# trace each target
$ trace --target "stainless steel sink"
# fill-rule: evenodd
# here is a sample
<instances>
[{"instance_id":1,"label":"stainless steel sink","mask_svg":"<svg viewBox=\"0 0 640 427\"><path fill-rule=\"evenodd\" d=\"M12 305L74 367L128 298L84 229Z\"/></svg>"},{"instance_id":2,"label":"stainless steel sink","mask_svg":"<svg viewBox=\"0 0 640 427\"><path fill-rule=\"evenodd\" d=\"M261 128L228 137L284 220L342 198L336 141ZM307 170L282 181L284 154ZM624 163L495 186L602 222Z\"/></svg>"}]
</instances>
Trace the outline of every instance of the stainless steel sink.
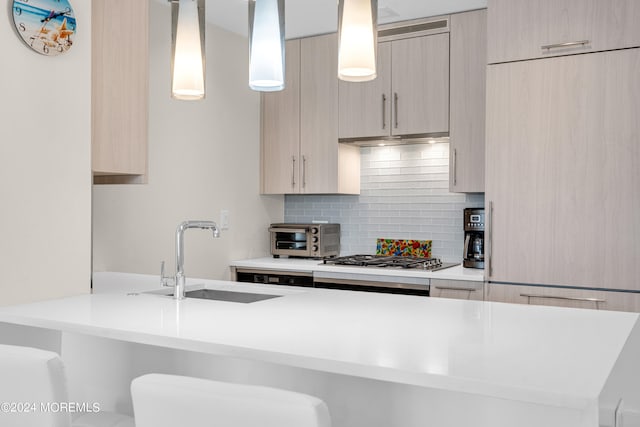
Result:
<instances>
[{"instance_id":1,"label":"stainless steel sink","mask_svg":"<svg viewBox=\"0 0 640 427\"><path fill-rule=\"evenodd\" d=\"M193 298L213 300L242 303L251 303L274 298L280 297L283 295L262 294L230 291L207 289L197 289L199 290L186 291L184 295L188 298ZM174 296L171 292L170 296Z\"/></svg>"}]
</instances>

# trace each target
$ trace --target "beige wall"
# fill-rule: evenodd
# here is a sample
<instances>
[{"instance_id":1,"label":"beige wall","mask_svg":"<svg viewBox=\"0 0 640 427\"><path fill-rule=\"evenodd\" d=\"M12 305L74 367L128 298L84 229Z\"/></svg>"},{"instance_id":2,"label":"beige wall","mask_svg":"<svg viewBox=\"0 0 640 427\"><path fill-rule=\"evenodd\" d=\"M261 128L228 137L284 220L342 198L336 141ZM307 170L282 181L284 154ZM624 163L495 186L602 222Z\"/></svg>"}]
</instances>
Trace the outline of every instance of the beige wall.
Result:
<instances>
[{"instance_id":1,"label":"beige wall","mask_svg":"<svg viewBox=\"0 0 640 427\"><path fill-rule=\"evenodd\" d=\"M188 219L209 219L219 222L221 208L230 212L230 229L222 231L221 238L213 240L210 233L200 230L188 230L185 235L185 271L188 277L227 278L229 260L268 255L268 223L283 219L283 196L259 196L259 95L248 88L248 56L246 39L213 26L207 26L207 98L203 101L189 102L170 99L170 7L154 1L150 6L150 71L150 108L149 183L145 185L113 186L93 186L93 271L113 271L158 274L160 260L166 260L168 274L174 270L174 232L179 222Z\"/></svg>"},{"instance_id":2,"label":"beige wall","mask_svg":"<svg viewBox=\"0 0 640 427\"><path fill-rule=\"evenodd\" d=\"M0 75L0 305L32 301L88 292L90 280L90 210L91 206L90 167L90 139L91 1L77 1L73 3L78 25L78 32L71 50L59 57L47 57L31 51L13 31L10 10L6 3L0 10L0 49L3 58Z\"/></svg>"}]
</instances>

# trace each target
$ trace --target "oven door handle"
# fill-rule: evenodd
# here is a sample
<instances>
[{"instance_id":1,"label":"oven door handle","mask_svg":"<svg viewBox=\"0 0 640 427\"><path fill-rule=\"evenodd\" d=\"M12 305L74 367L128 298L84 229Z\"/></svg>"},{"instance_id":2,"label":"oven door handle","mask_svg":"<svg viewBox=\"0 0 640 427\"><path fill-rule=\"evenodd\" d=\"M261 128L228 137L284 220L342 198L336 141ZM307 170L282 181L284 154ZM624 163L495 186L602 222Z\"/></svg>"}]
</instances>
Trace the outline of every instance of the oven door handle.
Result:
<instances>
[{"instance_id":1,"label":"oven door handle","mask_svg":"<svg viewBox=\"0 0 640 427\"><path fill-rule=\"evenodd\" d=\"M287 228L275 227L271 227L267 230L270 232L285 233L304 233L308 232L308 228Z\"/></svg>"},{"instance_id":2,"label":"oven door handle","mask_svg":"<svg viewBox=\"0 0 640 427\"><path fill-rule=\"evenodd\" d=\"M378 282L365 280L359 281L360 280L338 279L314 277L314 284L316 283L323 284L321 283L357 286L366 286L383 288L396 289L425 290L429 290L430 286L429 285L411 284L391 282Z\"/></svg>"}]
</instances>

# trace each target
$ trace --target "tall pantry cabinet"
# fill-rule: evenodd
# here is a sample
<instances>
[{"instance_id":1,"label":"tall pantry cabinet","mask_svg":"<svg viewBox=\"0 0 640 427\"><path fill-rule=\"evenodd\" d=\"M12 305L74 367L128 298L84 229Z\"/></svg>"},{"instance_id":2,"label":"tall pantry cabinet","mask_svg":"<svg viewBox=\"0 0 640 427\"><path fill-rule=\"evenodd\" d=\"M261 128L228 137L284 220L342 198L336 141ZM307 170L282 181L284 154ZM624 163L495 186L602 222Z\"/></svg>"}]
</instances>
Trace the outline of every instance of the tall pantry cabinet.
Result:
<instances>
[{"instance_id":1,"label":"tall pantry cabinet","mask_svg":"<svg viewBox=\"0 0 640 427\"><path fill-rule=\"evenodd\" d=\"M529 15L527 25L541 30L528 32L513 27L531 8L525 0L489 0L489 61L487 73L486 194L488 262L487 275L490 282L513 283L640 291L640 157L640 48L616 49L640 46L640 33L637 26L627 24L640 21L640 8L635 0L620 0L616 2L552 0L534 2L539 10ZM551 22L553 31L539 29Z\"/></svg>"}]
</instances>

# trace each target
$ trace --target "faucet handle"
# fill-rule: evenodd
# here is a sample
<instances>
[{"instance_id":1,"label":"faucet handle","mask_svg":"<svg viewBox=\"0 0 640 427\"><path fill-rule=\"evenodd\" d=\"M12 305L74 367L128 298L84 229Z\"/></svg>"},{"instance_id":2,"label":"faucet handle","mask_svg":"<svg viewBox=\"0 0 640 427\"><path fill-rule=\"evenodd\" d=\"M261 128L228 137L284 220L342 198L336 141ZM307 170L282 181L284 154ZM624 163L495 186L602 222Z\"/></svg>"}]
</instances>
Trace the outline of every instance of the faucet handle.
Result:
<instances>
[{"instance_id":1,"label":"faucet handle","mask_svg":"<svg viewBox=\"0 0 640 427\"><path fill-rule=\"evenodd\" d=\"M166 276L165 275L165 261L161 261L161 285L164 286L168 287L169 286L173 286L173 283L170 283L176 279Z\"/></svg>"}]
</instances>

